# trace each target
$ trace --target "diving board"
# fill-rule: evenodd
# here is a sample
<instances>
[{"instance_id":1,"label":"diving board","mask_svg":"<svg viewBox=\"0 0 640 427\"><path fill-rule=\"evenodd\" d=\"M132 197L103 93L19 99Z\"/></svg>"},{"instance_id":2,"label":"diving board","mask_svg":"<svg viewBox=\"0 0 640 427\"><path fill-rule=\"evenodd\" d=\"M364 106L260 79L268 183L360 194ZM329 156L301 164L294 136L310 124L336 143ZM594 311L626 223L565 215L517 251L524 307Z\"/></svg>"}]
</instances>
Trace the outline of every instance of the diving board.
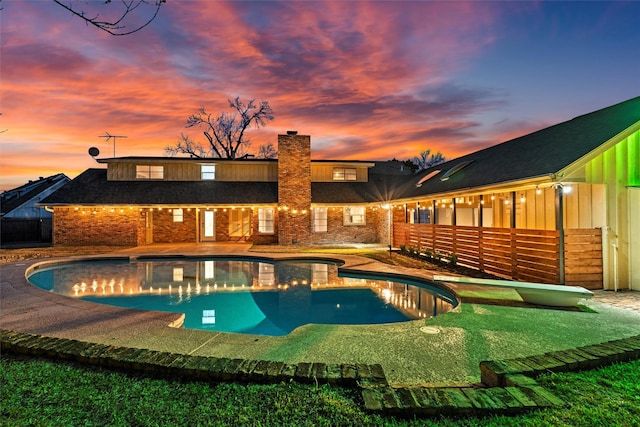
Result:
<instances>
[{"instance_id":1,"label":"diving board","mask_svg":"<svg viewBox=\"0 0 640 427\"><path fill-rule=\"evenodd\" d=\"M575 306L583 299L588 299L594 296L593 292L579 286L554 285L528 282L521 282L506 280L490 279L486 279L440 275L434 275L433 281L478 285L511 288L517 291L521 298L528 303L551 306L566 307Z\"/></svg>"}]
</instances>

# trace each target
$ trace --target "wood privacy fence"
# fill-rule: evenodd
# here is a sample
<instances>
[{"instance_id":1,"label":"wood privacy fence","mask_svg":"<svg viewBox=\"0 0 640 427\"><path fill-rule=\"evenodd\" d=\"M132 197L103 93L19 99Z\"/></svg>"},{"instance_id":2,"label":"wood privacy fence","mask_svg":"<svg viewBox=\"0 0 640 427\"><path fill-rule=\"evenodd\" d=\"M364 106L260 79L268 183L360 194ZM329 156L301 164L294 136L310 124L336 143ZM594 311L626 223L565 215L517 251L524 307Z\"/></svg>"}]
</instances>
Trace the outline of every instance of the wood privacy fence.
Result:
<instances>
[{"instance_id":1,"label":"wood privacy fence","mask_svg":"<svg viewBox=\"0 0 640 427\"><path fill-rule=\"evenodd\" d=\"M560 283L560 236L558 231L460 226L423 224L394 223L393 234L393 244L396 248L402 245L418 249L422 253L438 253L446 257L450 254L456 254L458 264L477 269L492 274L514 280L548 283ZM588 230L565 230L565 285L578 285L594 289L602 289L602 247L600 229Z\"/></svg>"},{"instance_id":2,"label":"wood privacy fence","mask_svg":"<svg viewBox=\"0 0 640 427\"><path fill-rule=\"evenodd\" d=\"M47 242L52 242L52 218L34 219L16 219L2 218L0 221L0 244L4 245L20 243Z\"/></svg>"}]
</instances>

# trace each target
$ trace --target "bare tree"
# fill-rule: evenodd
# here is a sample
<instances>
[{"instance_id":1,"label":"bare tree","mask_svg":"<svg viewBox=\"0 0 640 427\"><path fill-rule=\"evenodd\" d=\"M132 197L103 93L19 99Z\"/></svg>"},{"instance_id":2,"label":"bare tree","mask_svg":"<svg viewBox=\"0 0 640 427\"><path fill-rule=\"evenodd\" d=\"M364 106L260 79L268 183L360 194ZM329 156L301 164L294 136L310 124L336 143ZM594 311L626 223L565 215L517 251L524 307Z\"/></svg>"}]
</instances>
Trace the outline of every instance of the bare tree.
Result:
<instances>
[{"instance_id":1,"label":"bare tree","mask_svg":"<svg viewBox=\"0 0 640 427\"><path fill-rule=\"evenodd\" d=\"M233 112L225 112L215 117L208 113L204 106L187 118L186 128L205 126L203 133L208 140L208 147L204 148L183 134L175 146L166 146L165 150L169 155L188 154L193 157L203 157L235 159L245 155L250 144L246 131L252 126L258 128L266 126L266 122L274 119L273 112L267 101L263 101L257 104L254 99L249 100L246 104L238 97L228 101Z\"/></svg>"},{"instance_id":2,"label":"bare tree","mask_svg":"<svg viewBox=\"0 0 640 427\"><path fill-rule=\"evenodd\" d=\"M431 154L431 149L426 149L421 152L419 156L414 157L411 162L417 166L416 172L426 169L446 161L446 159L440 151L434 154Z\"/></svg>"},{"instance_id":3,"label":"bare tree","mask_svg":"<svg viewBox=\"0 0 640 427\"><path fill-rule=\"evenodd\" d=\"M276 148L272 142L269 142L269 143L261 145L260 146L258 151L257 158L264 159L273 159L277 158L278 153Z\"/></svg>"},{"instance_id":4,"label":"bare tree","mask_svg":"<svg viewBox=\"0 0 640 427\"><path fill-rule=\"evenodd\" d=\"M80 7L76 7L71 1L63 3L61 0L53 0L55 3L69 11L74 15L84 20L87 25L92 25L112 35L117 36L129 35L138 31L150 24L156 18L161 6L168 0L120 0L122 9L111 16L107 18L100 15L96 8L107 5L111 6L111 0L104 0L99 4L93 4L94 11L86 11ZM141 9L136 12L137 8L146 7L146 12ZM109 11L113 12L114 7L110 7ZM86 6L90 2L82 2Z\"/></svg>"}]
</instances>

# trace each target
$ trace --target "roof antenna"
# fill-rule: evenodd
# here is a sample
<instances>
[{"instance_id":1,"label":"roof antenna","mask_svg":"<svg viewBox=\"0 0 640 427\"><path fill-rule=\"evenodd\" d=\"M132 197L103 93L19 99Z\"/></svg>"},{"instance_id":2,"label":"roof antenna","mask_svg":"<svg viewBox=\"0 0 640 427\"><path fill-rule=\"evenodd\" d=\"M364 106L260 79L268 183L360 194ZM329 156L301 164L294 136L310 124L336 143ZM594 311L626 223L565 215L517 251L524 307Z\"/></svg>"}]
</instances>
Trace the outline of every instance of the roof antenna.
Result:
<instances>
[{"instance_id":1,"label":"roof antenna","mask_svg":"<svg viewBox=\"0 0 640 427\"><path fill-rule=\"evenodd\" d=\"M105 135L102 135L98 137L105 138L107 143L110 139L113 139L113 155L114 159L116 155L116 139L119 138L127 138L127 136L112 135L105 131Z\"/></svg>"}]
</instances>

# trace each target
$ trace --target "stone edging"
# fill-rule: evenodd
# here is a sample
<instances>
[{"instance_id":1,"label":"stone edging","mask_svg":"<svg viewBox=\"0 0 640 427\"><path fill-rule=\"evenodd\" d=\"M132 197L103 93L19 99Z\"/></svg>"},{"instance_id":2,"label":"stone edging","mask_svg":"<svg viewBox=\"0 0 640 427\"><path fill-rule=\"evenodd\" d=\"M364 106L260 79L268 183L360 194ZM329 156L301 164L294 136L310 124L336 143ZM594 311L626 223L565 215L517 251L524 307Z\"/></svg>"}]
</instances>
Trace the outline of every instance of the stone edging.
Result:
<instances>
[{"instance_id":1,"label":"stone edging","mask_svg":"<svg viewBox=\"0 0 640 427\"><path fill-rule=\"evenodd\" d=\"M565 406L565 402L538 384L534 379L542 373L571 371L601 367L616 362L640 359L640 335L593 345L528 357L480 362L482 385L464 387L390 386L381 365L308 363L290 364L274 361L235 359L197 356L85 342L69 339L0 330L0 351L57 358L104 367L143 372L159 375L173 375L202 380L262 383L276 383L284 381L294 381L302 383L331 384L361 389L365 409L383 415L410 416L511 414L536 408Z\"/></svg>"},{"instance_id":2,"label":"stone edging","mask_svg":"<svg viewBox=\"0 0 640 427\"><path fill-rule=\"evenodd\" d=\"M2 330L0 330L0 351L37 356L44 356L104 367L166 375L172 375L204 380L261 383L276 383L284 381L294 381L302 383L323 383L334 384L352 388L388 385L384 372L381 365L308 363L290 364L274 361L235 359L198 356L135 348L109 345Z\"/></svg>"},{"instance_id":3,"label":"stone edging","mask_svg":"<svg viewBox=\"0 0 640 427\"><path fill-rule=\"evenodd\" d=\"M550 352L540 355L503 360L485 361L480 362L481 377L482 385L478 387L430 387L426 386L404 387L394 387L386 385L364 388L362 394L366 408L372 411L400 416L423 416L463 414L487 415L499 413L512 414L536 408L565 406L565 402L538 384L535 378L544 373L573 371L596 368L619 362L640 359L640 335L632 337L561 351Z\"/></svg>"}]
</instances>

